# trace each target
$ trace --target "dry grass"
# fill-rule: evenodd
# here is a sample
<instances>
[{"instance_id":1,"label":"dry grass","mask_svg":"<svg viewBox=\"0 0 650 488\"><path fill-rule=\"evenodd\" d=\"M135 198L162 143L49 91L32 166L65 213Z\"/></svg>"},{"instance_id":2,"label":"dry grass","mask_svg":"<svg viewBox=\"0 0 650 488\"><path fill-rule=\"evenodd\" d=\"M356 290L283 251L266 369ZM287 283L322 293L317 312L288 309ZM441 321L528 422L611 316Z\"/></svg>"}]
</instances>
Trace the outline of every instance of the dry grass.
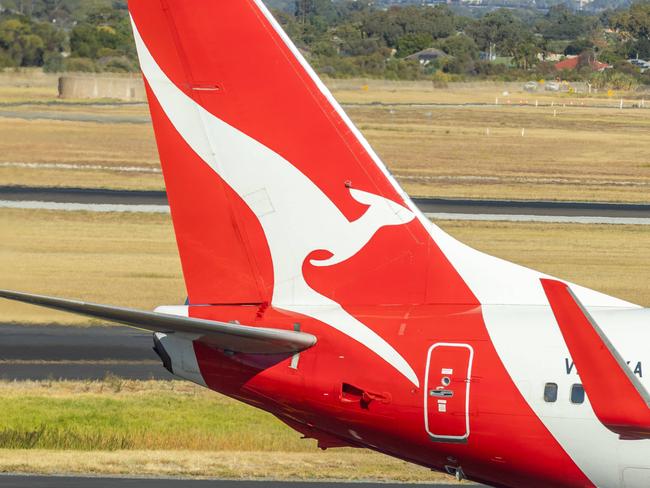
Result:
<instances>
[{"instance_id":1,"label":"dry grass","mask_svg":"<svg viewBox=\"0 0 650 488\"><path fill-rule=\"evenodd\" d=\"M0 103L18 103L38 101L45 101L54 99L58 97L58 90L55 83L51 83L45 86L21 86L20 81L12 86L9 86L0 84Z\"/></svg>"},{"instance_id":2,"label":"dry grass","mask_svg":"<svg viewBox=\"0 0 650 488\"><path fill-rule=\"evenodd\" d=\"M364 450L335 449L317 453L257 452L165 451L156 450L96 451L87 454L76 451L32 450L0 450L0 472L15 473L152 476L157 477L188 477L234 479L333 481L342 480L351 481L444 483L455 483L455 479L390 457Z\"/></svg>"},{"instance_id":3,"label":"dry grass","mask_svg":"<svg viewBox=\"0 0 650 488\"><path fill-rule=\"evenodd\" d=\"M185 295L177 252L169 216L146 214L96 214L90 213L14 210L2 209L0 213L0 235L4 236L0 250L0 283L7 288L149 309L161 304L182 303ZM484 251L646 306L650 305L650 283L647 278L650 273L650 233L645 227L625 226L490 222L456 222L444 221L439 224L459 239ZM87 319L3 300L0 304L0 316L2 322L43 323L87 323Z\"/></svg>"},{"instance_id":4,"label":"dry grass","mask_svg":"<svg viewBox=\"0 0 650 488\"><path fill-rule=\"evenodd\" d=\"M429 81L401 81L350 79L326 79L325 83L341 103L374 103L399 104L494 103L497 97L501 103L518 103L522 101L534 104L536 99L542 104L554 102L558 103L594 105L609 104L616 107L622 97L628 102L642 97L643 94L624 92L614 92L610 98L606 93L580 94L546 91L530 93L523 90L523 82L497 82L481 81L462 83L451 83L443 87L438 87Z\"/></svg>"},{"instance_id":5,"label":"dry grass","mask_svg":"<svg viewBox=\"0 0 650 488\"><path fill-rule=\"evenodd\" d=\"M618 110L616 100L545 93L535 97L528 94L515 93L508 98L501 97L499 106L455 106L461 103L492 103L504 86L489 84L436 89L424 82L370 82L368 90L360 89L366 82L359 80L331 82L336 96L345 103L442 103L451 105L432 107L397 105L390 107L365 105L348 108L348 112L410 194L415 195L484 198L509 198L620 201L650 201L650 109ZM161 189L164 183L160 174L119 171L118 166L142 167L146 170L159 167L152 131L148 124L65 122L40 120L0 119L0 129L5 136L0 140L0 184ZM101 105L63 102L47 105L28 104L10 109L19 112L52 112L67 116L78 114L102 117L121 116L146 117L147 105ZM7 162L44 163L70 163L83 166L74 169L28 168L2 165ZM555 107L533 107L535 98L542 103L556 103ZM613 108L586 108L594 104L608 104ZM90 165L107 167L91 170Z\"/></svg>"},{"instance_id":6,"label":"dry grass","mask_svg":"<svg viewBox=\"0 0 650 488\"><path fill-rule=\"evenodd\" d=\"M151 127L147 124L105 124L41 120L29 121L17 119L0 119L0 130L3 136L0 142L2 161L31 163L62 163L82 165L127 166L140 166L158 169L158 157Z\"/></svg>"},{"instance_id":7,"label":"dry grass","mask_svg":"<svg viewBox=\"0 0 650 488\"><path fill-rule=\"evenodd\" d=\"M109 214L12 210L2 209L0 213L0 233L2 240L0 247L0 280L2 287L84 299L105 303L112 303L149 309L163 303L182 303L186 295L181 277L180 265L169 215ZM87 323L87 319L19 304L3 302L1 306L1 321Z\"/></svg>"},{"instance_id":8,"label":"dry grass","mask_svg":"<svg viewBox=\"0 0 650 488\"><path fill-rule=\"evenodd\" d=\"M557 117L553 116L553 109L528 107L477 107L418 109L406 107L391 109L377 107L353 109L350 114L410 194L421 195L484 198L549 199L619 201L650 201L650 155L644 148L650 146L650 111L627 111L575 108L560 109Z\"/></svg>"}]
</instances>

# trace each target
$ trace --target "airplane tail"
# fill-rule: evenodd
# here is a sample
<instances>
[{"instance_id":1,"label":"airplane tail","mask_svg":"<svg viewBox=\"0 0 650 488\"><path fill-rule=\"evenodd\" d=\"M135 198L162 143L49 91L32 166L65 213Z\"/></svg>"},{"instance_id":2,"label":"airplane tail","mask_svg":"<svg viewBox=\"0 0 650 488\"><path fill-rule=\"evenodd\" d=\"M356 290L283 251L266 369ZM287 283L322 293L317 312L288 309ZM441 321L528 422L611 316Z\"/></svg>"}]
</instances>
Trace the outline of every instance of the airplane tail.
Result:
<instances>
[{"instance_id":1,"label":"airplane tail","mask_svg":"<svg viewBox=\"0 0 650 488\"><path fill-rule=\"evenodd\" d=\"M129 4L139 58L145 81L190 304L268 304L295 311L304 306L407 304L548 304L539 280L546 275L470 249L427 220L416 208L260 0L131 0ZM572 287L587 306L634 306L628 303L579 287Z\"/></svg>"},{"instance_id":2,"label":"airplane tail","mask_svg":"<svg viewBox=\"0 0 650 488\"><path fill-rule=\"evenodd\" d=\"M432 243L419 213L362 136L260 0L212 1L163 0L131 0L129 4L140 61L145 80L190 303L197 304L321 303L323 294L340 303L423 303L429 289L446 301L473 300ZM440 257L434 271L428 264L436 251Z\"/></svg>"}]
</instances>

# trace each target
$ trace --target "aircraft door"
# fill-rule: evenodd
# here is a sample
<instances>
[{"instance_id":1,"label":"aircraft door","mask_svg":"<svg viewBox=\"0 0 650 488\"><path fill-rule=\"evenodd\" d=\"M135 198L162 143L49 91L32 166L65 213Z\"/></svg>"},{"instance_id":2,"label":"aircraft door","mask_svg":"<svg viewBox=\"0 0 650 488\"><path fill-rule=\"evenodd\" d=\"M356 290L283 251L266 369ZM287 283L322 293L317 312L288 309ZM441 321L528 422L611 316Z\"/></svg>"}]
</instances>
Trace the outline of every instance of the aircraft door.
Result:
<instances>
[{"instance_id":1,"label":"aircraft door","mask_svg":"<svg viewBox=\"0 0 650 488\"><path fill-rule=\"evenodd\" d=\"M474 352L470 345L453 343L436 343L429 349L426 366L425 379L424 416L425 430L434 442L466 442L470 434L469 412L471 372Z\"/></svg>"}]
</instances>

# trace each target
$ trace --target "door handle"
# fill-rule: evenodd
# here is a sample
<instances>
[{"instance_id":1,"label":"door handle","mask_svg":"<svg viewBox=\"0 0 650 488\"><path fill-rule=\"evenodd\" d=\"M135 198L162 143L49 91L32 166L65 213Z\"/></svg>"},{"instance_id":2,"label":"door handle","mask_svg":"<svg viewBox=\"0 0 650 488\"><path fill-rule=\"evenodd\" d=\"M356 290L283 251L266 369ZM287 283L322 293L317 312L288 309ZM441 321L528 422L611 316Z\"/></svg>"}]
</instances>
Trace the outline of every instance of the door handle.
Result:
<instances>
[{"instance_id":1,"label":"door handle","mask_svg":"<svg viewBox=\"0 0 650 488\"><path fill-rule=\"evenodd\" d=\"M429 392L429 396L433 397L444 398L450 398L454 396L454 392L450 390L430 390Z\"/></svg>"}]
</instances>

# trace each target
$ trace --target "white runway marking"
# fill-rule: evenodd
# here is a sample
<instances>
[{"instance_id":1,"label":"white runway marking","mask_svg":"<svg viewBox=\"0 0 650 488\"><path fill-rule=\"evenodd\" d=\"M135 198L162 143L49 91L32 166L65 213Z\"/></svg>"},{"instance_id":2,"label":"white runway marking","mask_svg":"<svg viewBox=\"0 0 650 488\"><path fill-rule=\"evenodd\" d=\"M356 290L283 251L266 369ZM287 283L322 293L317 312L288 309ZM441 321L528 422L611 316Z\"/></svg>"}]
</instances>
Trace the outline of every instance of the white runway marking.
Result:
<instances>
[{"instance_id":1,"label":"white runway marking","mask_svg":"<svg viewBox=\"0 0 650 488\"><path fill-rule=\"evenodd\" d=\"M135 205L113 204L91 204L31 201L14 201L0 200L0 208L23 209L53 210L58 211L81 211L105 213L110 212L114 212L123 213L127 212L134 213L158 213L167 214L171 211L167 205Z\"/></svg>"},{"instance_id":2,"label":"white runway marking","mask_svg":"<svg viewBox=\"0 0 650 488\"><path fill-rule=\"evenodd\" d=\"M556 216L534 215L491 214L444 213L425 213L425 216L432 220L486 221L525 222L554 223L583 224L599 224L622 225L650 225L650 218L615 217L585 216Z\"/></svg>"},{"instance_id":3,"label":"white runway marking","mask_svg":"<svg viewBox=\"0 0 650 488\"><path fill-rule=\"evenodd\" d=\"M542 184L574 185L577 184L588 185L625 187L629 186L642 187L650 186L650 180L638 179L640 180L616 180L569 178L545 177L523 176L495 176L473 175L414 175L395 173L393 176L399 180L422 181L432 181L474 183L519 183Z\"/></svg>"},{"instance_id":4,"label":"white runway marking","mask_svg":"<svg viewBox=\"0 0 650 488\"><path fill-rule=\"evenodd\" d=\"M98 165L91 165L67 163L35 163L13 162L0 162L0 167L35 169L49 169L72 170L86 170L124 172L130 172L153 173L158 174L163 173L159 167L133 166L120 166Z\"/></svg>"}]
</instances>

